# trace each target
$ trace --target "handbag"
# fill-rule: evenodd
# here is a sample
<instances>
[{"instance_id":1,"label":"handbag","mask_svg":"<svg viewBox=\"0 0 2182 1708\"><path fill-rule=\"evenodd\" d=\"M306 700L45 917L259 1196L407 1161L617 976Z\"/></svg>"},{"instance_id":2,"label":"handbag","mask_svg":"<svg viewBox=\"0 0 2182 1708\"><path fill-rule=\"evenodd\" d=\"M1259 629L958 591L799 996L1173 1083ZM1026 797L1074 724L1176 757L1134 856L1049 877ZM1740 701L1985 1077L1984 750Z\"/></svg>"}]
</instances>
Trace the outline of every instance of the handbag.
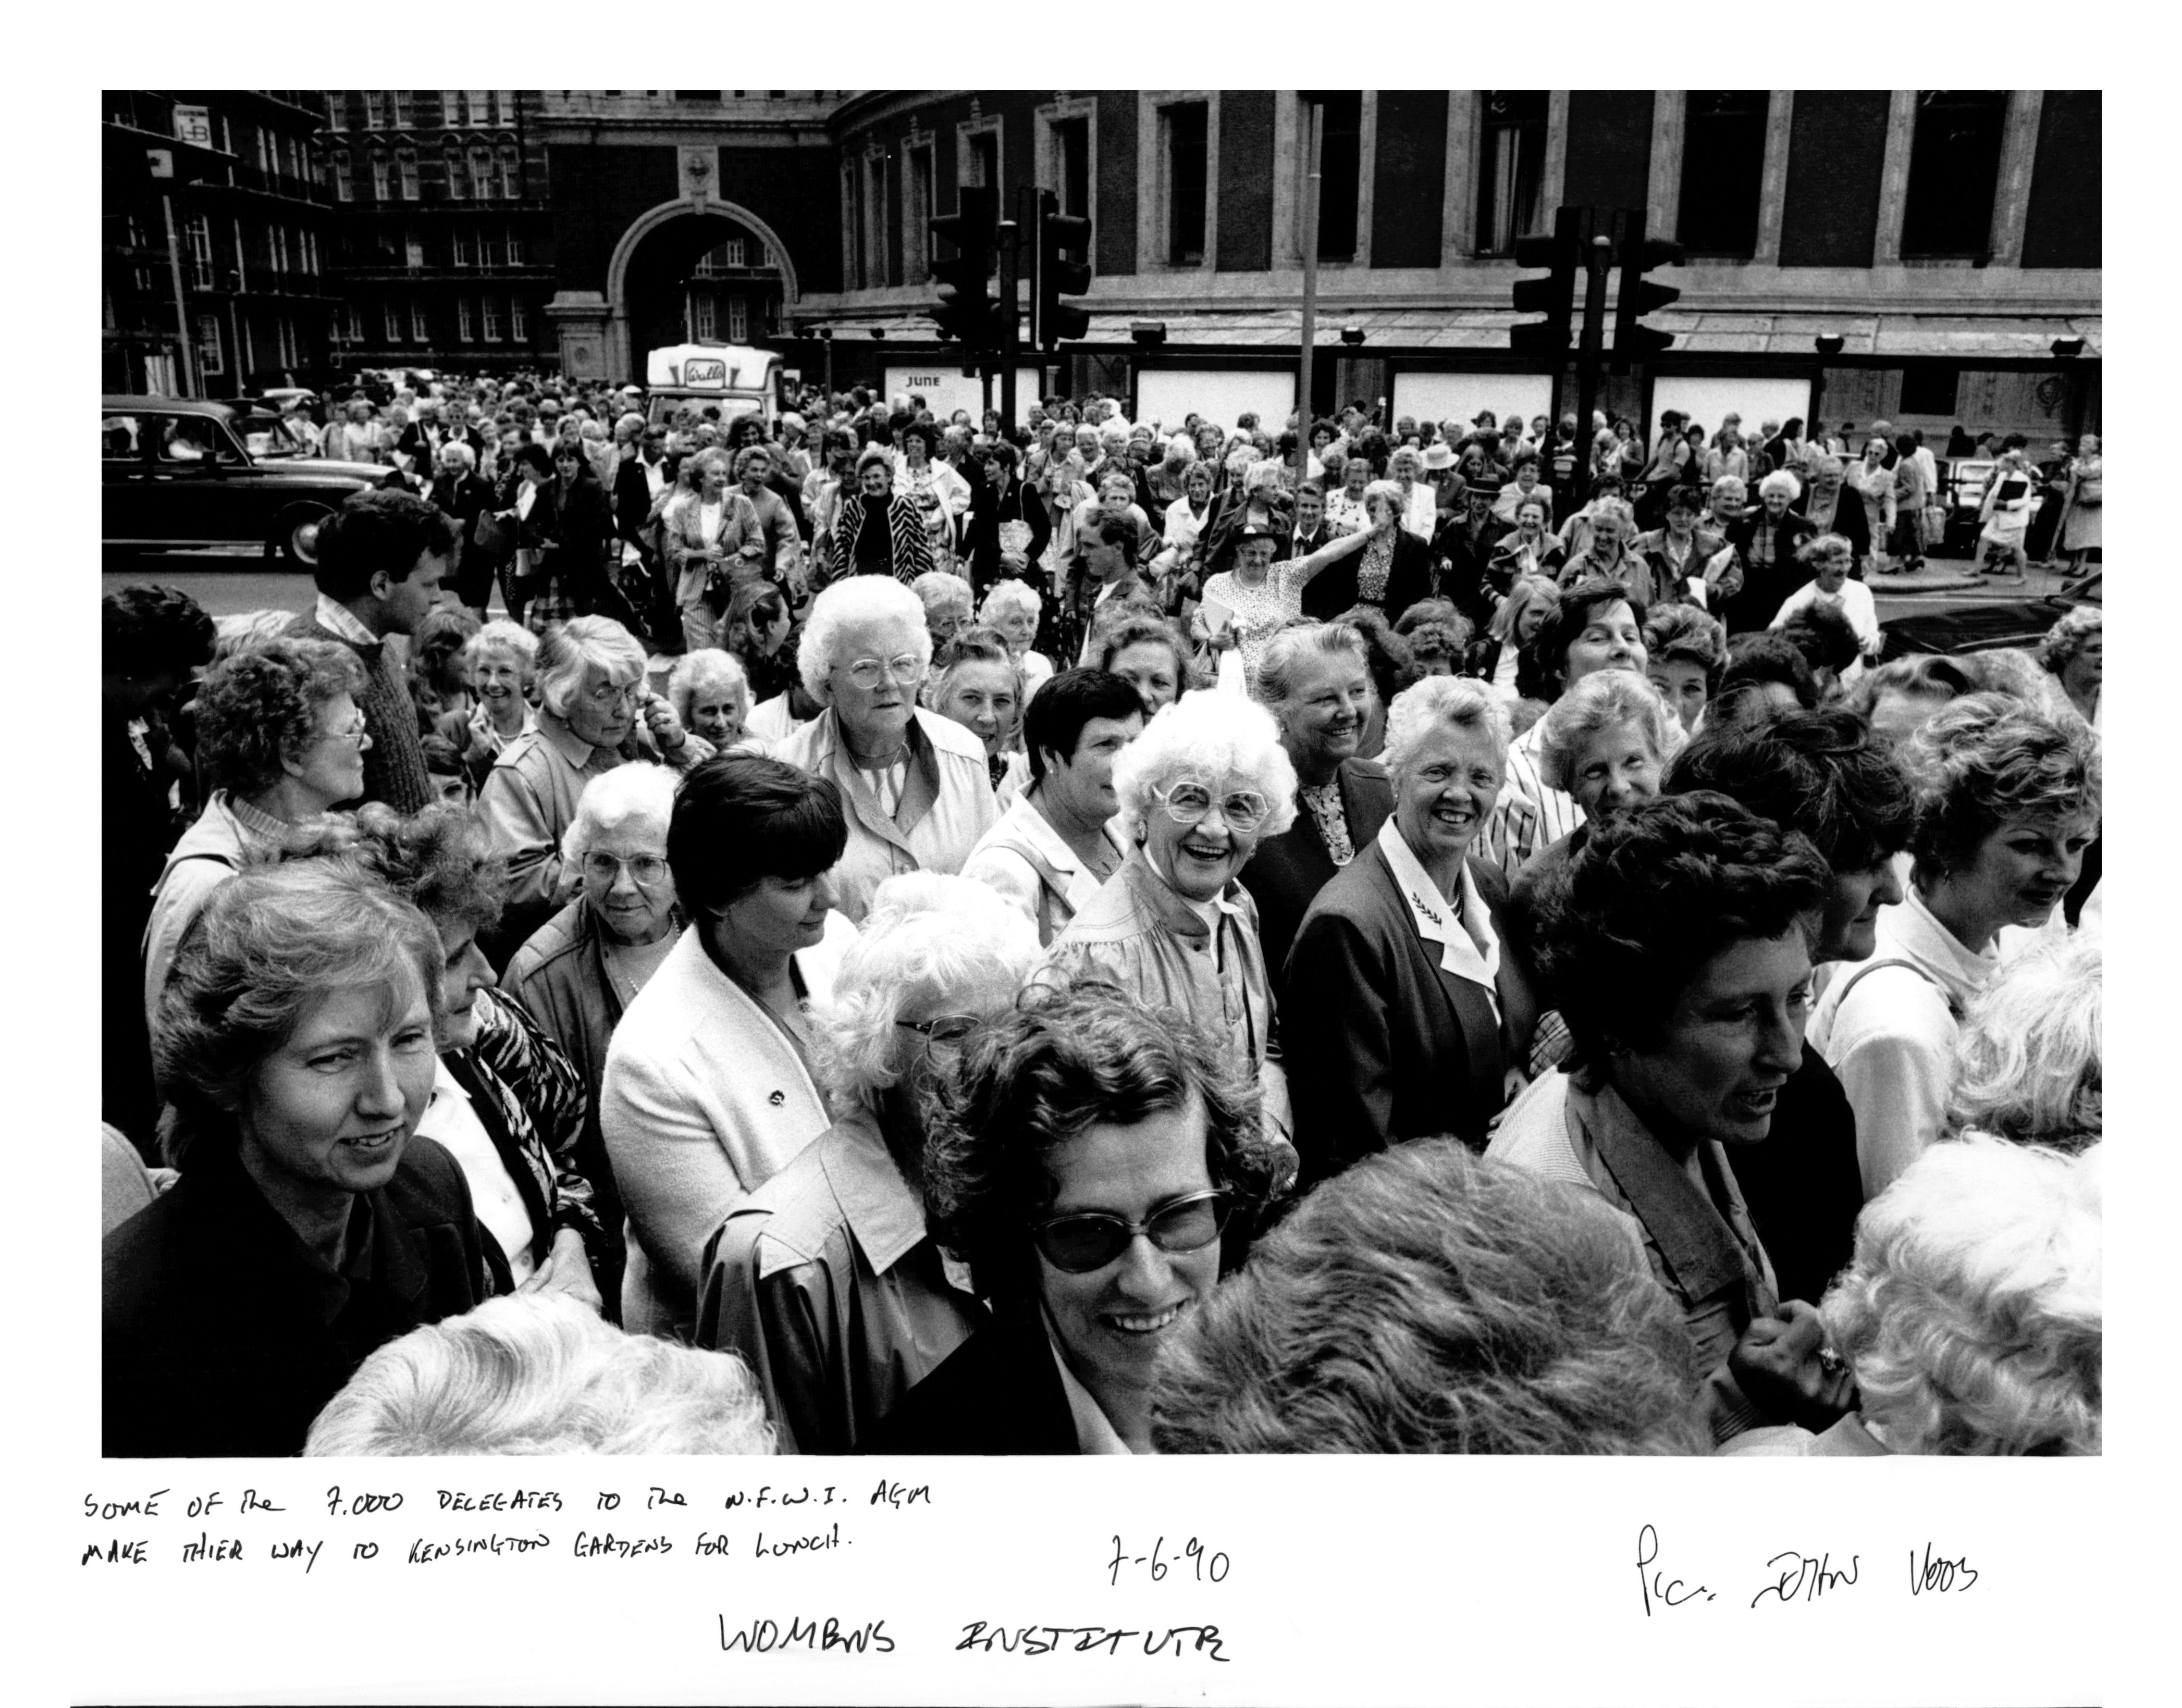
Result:
<instances>
[{"instance_id":1,"label":"handbag","mask_svg":"<svg viewBox=\"0 0 2182 1708\"><path fill-rule=\"evenodd\" d=\"M2075 502L2083 506L2097 507L2102 506L2102 476L2095 476L2080 478L2075 495Z\"/></svg>"},{"instance_id":2,"label":"handbag","mask_svg":"<svg viewBox=\"0 0 2182 1708\"><path fill-rule=\"evenodd\" d=\"M495 560L503 556L514 537L514 528L498 512L490 508L479 511L473 526L472 542L480 551Z\"/></svg>"}]
</instances>

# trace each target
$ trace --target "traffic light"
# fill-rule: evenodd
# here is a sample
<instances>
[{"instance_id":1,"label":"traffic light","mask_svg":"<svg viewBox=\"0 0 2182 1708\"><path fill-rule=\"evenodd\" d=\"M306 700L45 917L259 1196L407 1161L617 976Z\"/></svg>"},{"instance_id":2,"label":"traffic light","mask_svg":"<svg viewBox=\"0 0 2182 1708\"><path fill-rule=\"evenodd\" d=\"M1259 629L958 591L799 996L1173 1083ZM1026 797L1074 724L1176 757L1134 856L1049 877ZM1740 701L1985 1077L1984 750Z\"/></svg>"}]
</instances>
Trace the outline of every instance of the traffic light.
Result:
<instances>
[{"instance_id":1,"label":"traffic light","mask_svg":"<svg viewBox=\"0 0 2182 1708\"><path fill-rule=\"evenodd\" d=\"M1093 275L1089 262L1070 260L1062 252L1074 249L1088 255L1092 228L1088 218L1061 214L1055 193L1043 190L1037 194L1033 250L1033 266L1031 317L1032 346L1050 353L1061 342L1083 339L1088 329L1089 314L1081 305L1062 301L1064 295L1076 295L1088 290Z\"/></svg>"},{"instance_id":2,"label":"traffic light","mask_svg":"<svg viewBox=\"0 0 2182 1708\"><path fill-rule=\"evenodd\" d=\"M1629 210L1618 260L1620 266L1610 371L1626 373L1633 361L1642 360L1672 347L1675 334L1642 323L1643 316L1680 300L1678 288L1647 281L1642 275L1657 267L1681 264L1684 253L1680 243L1645 236L1646 210Z\"/></svg>"},{"instance_id":3,"label":"traffic light","mask_svg":"<svg viewBox=\"0 0 2182 1708\"><path fill-rule=\"evenodd\" d=\"M1548 277L1516 280L1510 295L1517 313L1543 313L1544 320L1513 324L1509 331L1511 350L1548 358L1561 357L1570 344L1577 279L1583 268L1578 239L1582 209L1567 206L1558 209L1553 235L1519 238L1514 253L1519 267L1549 268Z\"/></svg>"},{"instance_id":4,"label":"traffic light","mask_svg":"<svg viewBox=\"0 0 2182 1708\"><path fill-rule=\"evenodd\" d=\"M936 302L930 313L943 337L953 337L963 345L966 370L973 370L977 359L995 345L994 306L988 282L993 268L999 200L996 188L965 185L958 191L958 212L929 219L930 234L953 245L955 255L936 262L933 271L940 284Z\"/></svg>"}]
</instances>

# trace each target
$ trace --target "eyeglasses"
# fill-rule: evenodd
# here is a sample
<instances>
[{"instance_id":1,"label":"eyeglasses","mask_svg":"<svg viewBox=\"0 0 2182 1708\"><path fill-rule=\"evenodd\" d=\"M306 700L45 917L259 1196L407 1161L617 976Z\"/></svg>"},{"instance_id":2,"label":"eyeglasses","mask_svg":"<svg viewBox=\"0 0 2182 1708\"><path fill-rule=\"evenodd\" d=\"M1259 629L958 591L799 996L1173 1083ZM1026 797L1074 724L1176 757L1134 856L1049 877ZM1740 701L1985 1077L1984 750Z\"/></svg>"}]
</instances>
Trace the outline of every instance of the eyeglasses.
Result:
<instances>
[{"instance_id":1,"label":"eyeglasses","mask_svg":"<svg viewBox=\"0 0 2182 1708\"><path fill-rule=\"evenodd\" d=\"M667 860L656 855L641 854L625 859L603 851L592 851L584 856L582 869L586 878L603 886L613 886L624 869L639 887L651 889L665 879L668 870Z\"/></svg>"},{"instance_id":2,"label":"eyeglasses","mask_svg":"<svg viewBox=\"0 0 2182 1708\"><path fill-rule=\"evenodd\" d=\"M960 1043L982 1023L977 1016L958 1015L937 1016L923 1020L896 1020L897 1026L919 1033L932 1043L953 1045Z\"/></svg>"},{"instance_id":3,"label":"eyeglasses","mask_svg":"<svg viewBox=\"0 0 2182 1708\"><path fill-rule=\"evenodd\" d=\"M1174 822L1184 826L1193 826L1206 817L1215 804L1210 792L1200 784L1184 782L1154 793ZM1269 816L1272 807L1264 796L1254 791L1238 790L1223 796L1217 804L1229 828L1243 834L1254 830Z\"/></svg>"},{"instance_id":4,"label":"eyeglasses","mask_svg":"<svg viewBox=\"0 0 2182 1708\"><path fill-rule=\"evenodd\" d=\"M884 661L875 658L856 660L844 667L850 681L857 687L867 689L878 688L883 678L897 683L914 683L922 672L923 663L913 655L902 654Z\"/></svg>"},{"instance_id":5,"label":"eyeglasses","mask_svg":"<svg viewBox=\"0 0 2182 1708\"><path fill-rule=\"evenodd\" d=\"M1033 1224L1029 1234L1038 1252L1056 1269L1068 1274L1088 1274L1106 1267L1123 1255L1140 1232L1161 1251L1179 1254L1201 1249L1219 1237L1232 1210L1228 1193L1213 1188L1171 1201L1139 1223L1105 1212L1084 1212L1054 1217Z\"/></svg>"},{"instance_id":6,"label":"eyeglasses","mask_svg":"<svg viewBox=\"0 0 2182 1708\"><path fill-rule=\"evenodd\" d=\"M619 686L602 683L589 689L585 697L594 705L604 708L623 703L640 703L644 691L641 683Z\"/></svg>"},{"instance_id":7,"label":"eyeglasses","mask_svg":"<svg viewBox=\"0 0 2182 1708\"><path fill-rule=\"evenodd\" d=\"M343 728L324 732L319 738L323 741L353 742L359 751L368 750L372 744L368 731L366 716L359 711L352 723Z\"/></svg>"}]
</instances>

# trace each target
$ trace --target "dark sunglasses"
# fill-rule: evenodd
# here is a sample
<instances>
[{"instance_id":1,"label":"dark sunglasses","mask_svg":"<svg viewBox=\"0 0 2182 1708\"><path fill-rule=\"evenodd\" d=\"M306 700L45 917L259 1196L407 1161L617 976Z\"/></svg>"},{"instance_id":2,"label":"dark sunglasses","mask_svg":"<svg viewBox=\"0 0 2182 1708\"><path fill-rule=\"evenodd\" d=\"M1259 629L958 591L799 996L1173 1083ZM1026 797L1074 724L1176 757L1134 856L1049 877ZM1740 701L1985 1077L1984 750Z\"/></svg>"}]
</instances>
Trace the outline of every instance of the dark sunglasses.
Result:
<instances>
[{"instance_id":1,"label":"dark sunglasses","mask_svg":"<svg viewBox=\"0 0 2182 1708\"><path fill-rule=\"evenodd\" d=\"M1229 1196L1224 1190L1212 1189L1171 1201L1140 1223L1105 1212L1086 1212L1060 1215L1031 1225L1031 1240L1049 1263L1065 1273L1086 1274L1109 1266L1124 1253L1139 1232L1160 1250L1178 1254L1199 1250L1219 1237L1232 1210Z\"/></svg>"}]
</instances>

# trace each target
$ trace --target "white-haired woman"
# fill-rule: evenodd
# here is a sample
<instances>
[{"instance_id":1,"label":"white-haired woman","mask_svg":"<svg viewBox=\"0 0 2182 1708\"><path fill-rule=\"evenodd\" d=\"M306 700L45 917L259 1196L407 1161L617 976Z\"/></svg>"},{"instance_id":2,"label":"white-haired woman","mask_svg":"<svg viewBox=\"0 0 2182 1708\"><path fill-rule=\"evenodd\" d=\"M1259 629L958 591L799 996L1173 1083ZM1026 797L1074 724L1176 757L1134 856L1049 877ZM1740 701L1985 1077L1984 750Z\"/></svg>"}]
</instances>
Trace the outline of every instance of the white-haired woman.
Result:
<instances>
[{"instance_id":1,"label":"white-haired woman","mask_svg":"<svg viewBox=\"0 0 2182 1708\"><path fill-rule=\"evenodd\" d=\"M1633 544L1637 536L1635 512L1626 502L1615 497L1594 501L1583 550L1565 559L1553 572L1557 584L1565 588L1581 581L1596 579L1613 581L1630 589L1634 598L1648 607L1659 594L1651 563Z\"/></svg>"},{"instance_id":2,"label":"white-haired woman","mask_svg":"<svg viewBox=\"0 0 2182 1708\"><path fill-rule=\"evenodd\" d=\"M2072 1156L1974 1134L1931 1148L1863 1212L1857 1224L1854 1259L1830 1290L1818 1313L1827 1347L1819 1357L1853 1382L1858 1409L1815 1437L1797 1429L1753 1431L1730 1451L1852 1457L1896 1454L2002 1456L2099 1454L2102 1445L2102 1147Z\"/></svg>"},{"instance_id":3,"label":"white-haired woman","mask_svg":"<svg viewBox=\"0 0 2182 1708\"><path fill-rule=\"evenodd\" d=\"M1162 709L1114 763L1121 832L1133 850L1051 945L1047 963L1065 976L1108 979L1147 1002L1178 1009L1255 1070L1265 1093L1268 1122L1285 1136L1290 1130L1289 1100L1278 1047L1272 984L1260 937L1256 905L1237 876L1264 837L1286 832L1296 814L1296 777L1271 714L1233 694L1198 692Z\"/></svg>"},{"instance_id":4,"label":"white-haired woman","mask_svg":"<svg viewBox=\"0 0 2182 1708\"><path fill-rule=\"evenodd\" d=\"M891 875L917 870L958 872L972 847L998 816L982 741L960 724L918 707L917 699L933 655L923 606L909 589L884 577L856 576L827 588L813 602L797 658L805 689L824 710L775 747L773 755L838 784L849 815L849 845L836 874L841 912L860 922L879 882Z\"/></svg>"},{"instance_id":5,"label":"white-haired woman","mask_svg":"<svg viewBox=\"0 0 2182 1708\"><path fill-rule=\"evenodd\" d=\"M1409 444L1397 447L1389 456L1387 480L1399 493L1399 525L1421 540L1429 542L1437 523L1437 498L1433 487L1425 479L1422 453ZM1390 616L1400 615L1398 609L1389 611Z\"/></svg>"},{"instance_id":6,"label":"white-haired woman","mask_svg":"<svg viewBox=\"0 0 2182 1708\"><path fill-rule=\"evenodd\" d=\"M739 658L720 648L706 648L687 653L674 663L667 677L667 697L684 728L710 743L716 752L741 744L752 704L749 678Z\"/></svg>"},{"instance_id":7,"label":"white-haired woman","mask_svg":"<svg viewBox=\"0 0 2182 1708\"><path fill-rule=\"evenodd\" d=\"M474 533L479 516L493 506L493 487L477 473L477 456L468 443L451 437L440 445L428 495L434 504L455 519L462 544L451 589L462 606L483 624L493 586L497 559L478 545Z\"/></svg>"},{"instance_id":8,"label":"white-haired woman","mask_svg":"<svg viewBox=\"0 0 2182 1708\"><path fill-rule=\"evenodd\" d=\"M1384 760L1393 781L1394 808L1354 860L1333 875L1305 912L1279 988L1304 1186L1400 1141L1451 1133L1477 1147L1515 1086L1515 1036L1526 1036L1536 1016L1520 967L1502 951L1508 886L1498 871L1470 857L1470 848L1503 786L1509 725L1506 710L1481 682L1435 676L1402 691L1391 705Z\"/></svg>"},{"instance_id":9,"label":"white-haired woman","mask_svg":"<svg viewBox=\"0 0 2182 1708\"><path fill-rule=\"evenodd\" d=\"M663 964L681 933L676 893L666 856L676 776L661 766L634 762L608 771L587 784L563 841L563 860L579 876L578 893L519 947L508 966L503 984L568 1055L583 1080L587 1118L576 1149L576 1165L595 1189L601 1219L617 1240L623 1220L621 1201L599 1129L599 1097L611 1038L629 1004ZM618 1270L599 1277L608 1300L614 1299Z\"/></svg>"},{"instance_id":10,"label":"white-haired woman","mask_svg":"<svg viewBox=\"0 0 2182 1708\"><path fill-rule=\"evenodd\" d=\"M763 554L763 529L754 508L734 484L733 460L726 450L714 446L687 457L678 472L675 487L659 513L659 534L664 563L675 584L675 604L681 613L684 645L690 651L719 644L719 620L731 589L730 563L754 570Z\"/></svg>"},{"instance_id":11,"label":"white-haired woman","mask_svg":"<svg viewBox=\"0 0 2182 1708\"><path fill-rule=\"evenodd\" d=\"M968 579L948 569L933 569L917 576L910 587L922 605L927 628L935 655L943 651L958 632L972 623L976 597Z\"/></svg>"},{"instance_id":12,"label":"white-haired woman","mask_svg":"<svg viewBox=\"0 0 2182 1708\"><path fill-rule=\"evenodd\" d=\"M681 770L712 755L711 745L687 733L669 703L645 687L645 653L626 627L609 617L581 616L550 629L539 645L536 664L540 702L534 726L507 745L486 777L477 803L496 845L509 859L510 892L500 941L512 952L563 903L573 886L573 873L564 863L561 844L590 780L633 758L660 759Z\"/></svg>"},{"instance_id":13,"label":"white-haired woman","mask_svg":"<svg viewBox=\"0 0 2182 1708\"><path fill-rule=\"evenodd\" d=\"M1801 494L1801 483L1786 471L1775 471L1758 482L1759 503L1727 527L1724 544L1704 567L1708 606L1724 619L1731 635L1764 628L1800 578L1794 556L1820 528L1818 523L1790 508ZM1860 500L1854 511L1861 522Z\"/></svg>"},{"instance_id":14,"label":"white-haired woman","mask_svg":"<svg viewBox=\"0 0 2182 1708\"><path fill-rule=\"evenodd\" d=\"M2052 676L2070 705L2089 722L2098 728L2102 681L2102 611L2096 605L2082 605L2066 613L2040 640L2036 651L2037 662Z\"/></svg>"},{"instance_id":15,"label":"white-haired woman","mask_svg":"<svg viewBox=\"0 0 2182 1708\"><path fill-rule=\"evenodd\" d=\"M534 690L538 637L519 624L503 617L492 619L465 643L456 666L469 682L474 705L462 728L460 754L474 789L481 789L493 764L509 744L535 726L532 699Z\"/></svg>"},{"instance_id":16,"label":"white-haired woman","mask_svg":"<svg viewBox=\"0 0 2182 1708\"><path fill-rule=\"evenodd\" d=\"M1974 694L1950 702L1896 749L1912 779L1916 810L1910 890L1903 903L1881 910L1874 957L1832 981L1812 1012L1808 1038L1837 1073L1856 1115L1858 1149L1867 1200L1875 1197L1941 1134L1962 1009L1999 969L1996 940L2003 926L2045 927L2079 876L2085 848L2098 832L2102 789L2097 738L2079 721L2063 722L1999 694Z\"/></svg>"},{"instance_id":17,"label":"white-haired woman","mask_svg":"<svg viewBox=\"0 0 2182 1708\"><path fill-rule=\"evenodd\" d=\"M1979 1130L2019 1142L2077 1151L2099 1141L2102 1136L2102 945L2097 936L2081 933L2037 943L2013 958L1968 1004L1956 1047L1947 1119L1951 1131Z\"/></svg>"},{"instance_id":18,"label":"white-haired woman","mask_svg":"<svg viewBox=\"0 0 2182 1708\"><path fill-rule=\"evenodd\" d=\"M313 1422L302 1451L305 1457L764 1455L774 1451L774 1437L758 1387L739 1359L616 1329L573 1302L545 1293L492 1298L468 1313L413 1330L373 1352Z\"/></svg>"},{"instance_id":19,"label":"white-haired woman","mask_svg":"<svg viewBox=\"0 0 2182 1708\"><path fill-rule=\"evenodd\" d=\"M1035 588L1021 579L1003 578L992 584L977 611L977 622L998 631L1004 637L1010 652L1022 672L1025 702L1055 671L1049 658L1033 648L1044 601Z\"/></svg>"},{"instance_id":20,"label":"white-haired woman","mask_svg":"<svg viewBox=\"0 0 2182 1708\"><path fill-rule=\"evenodd\" d=\"M1874 594L1867 583L1852 578L1853 546L1843 535L1830 533L1814 536L1798 550L1796 561L1809 569L1813 577L1784 600L1769 627L1780 631L1815 604L1822 601L1839 610L1857 638L1860 655L1840 677L1843 685L1856 681L1881 653L1885 638L1877 617Z\"/></svg>"},{"instance_id":21,"label":"white-haired woman","mask_svg":"<svg viewBox=\"0 0 2182 1708\"><path fill-rule=\"evenodd\" d=\"M928 707L966 729L979 739L986 757L988 777L997 792L1013 766L1022 770L1021 738L1024 706L1023 675L998 631L980 627L961 629L939 655L923 698Z\"/></svg>"},{"instance_id":22,"label":"white-haired woman","mask_svg":"<svg viewBox=\"0 0 2182 1708\"><path fill-rule=\"evenodd\" d=\"M812 1073L809 1003L826 998L855 929L836 912L833 871L849 834L838 789L773 759L740 753L721 755L692 772L677 793L666 841L670 875L689 926L623 1014L611 1042L599 1098L600 1125L632 1235L621 1304L627 1325L685 1339L694 1324L705 1245L728 1211L826 1128L833 1118Z\"/></svg>"},{"instance_id":23,"label":"white-haired woman","mask_svg":"<svg viewBox=\"0 0 2182 1708\"><path fill-rule=\"evenodd\" d=\"M230 654L208 670L194 698L198 774L212 788L202 814L172 848L155 884L142 948L147 1023L153 1019L178 943L212 893L246 864L315 850L326 813L364 793L363 753L370 743L354 697L364 689L363 674L352 651L331 642L277 638Z\"/></svg>"},{"instance_id":24,"label":"white-haired woman","mask_svg":"<svg viewBox=\"0 0 2182 1708\"><path fill-rule=\"evenodd\" d=\"M751 1364L788 1452L856 1452L895 1403L987 1320L975 1294L955 1280L926 1230L920 1193L929 1104L961 1041L978 1024L1011 1008L1038 951L1029 921L975 879L911 872L879 886L862 936L844 958L829 1000L813 1006L814 1063L836 1122L730 1213L710 1246L697 1328L699 1344L734 1349Z\"/></svg>"}]
</instances>

